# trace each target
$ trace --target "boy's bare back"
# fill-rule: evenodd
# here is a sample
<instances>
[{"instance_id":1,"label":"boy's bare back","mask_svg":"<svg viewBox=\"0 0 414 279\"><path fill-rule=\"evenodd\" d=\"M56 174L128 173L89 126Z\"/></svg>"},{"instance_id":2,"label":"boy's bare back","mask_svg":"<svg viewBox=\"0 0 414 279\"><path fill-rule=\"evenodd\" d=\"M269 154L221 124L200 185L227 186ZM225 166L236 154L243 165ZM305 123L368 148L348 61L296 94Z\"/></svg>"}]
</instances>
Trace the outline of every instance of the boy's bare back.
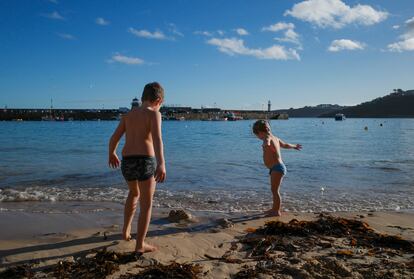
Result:
<instances>
[{"instance_id":1,"label":"boy's bare back","mask_svg":"<svg viewBox=\"0 0 414 279\"><path fill-rule=\"evenodd\" d=\"M263 146L262 144L263 150L263 157L264 163L269 169L273 166L278 163L282 163L282 159L281 156L279 139L276 137L272 135L268 135L263 141Z\"/></svg>"},{"instance_id":2,"label":"boy's bare back","mask_svg":"<svg viewBox=\"0 0 414 279\"><path fill-rule=\"evenodd\" d=\"M122 151L122 156L135 155L143 155L154 156L154 152L153 135L154 129L158 129L157 124L157 118L160 118L161 116L159 112L146 107L141 107L133 109L124 116L123 115L122 121L124 122L125 132L125 144Z\"/></svg>"}]
</instances>

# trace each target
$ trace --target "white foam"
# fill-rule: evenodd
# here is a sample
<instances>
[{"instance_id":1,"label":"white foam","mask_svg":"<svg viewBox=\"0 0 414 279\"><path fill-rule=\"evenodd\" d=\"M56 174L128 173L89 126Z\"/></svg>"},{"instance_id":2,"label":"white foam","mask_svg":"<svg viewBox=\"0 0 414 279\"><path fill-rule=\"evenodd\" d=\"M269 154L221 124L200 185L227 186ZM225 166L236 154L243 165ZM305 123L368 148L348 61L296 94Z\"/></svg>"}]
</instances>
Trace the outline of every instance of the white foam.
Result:
<instances>
[{"instance_id":1,"label":"white foam","mask_svg":"<svg viewBox=\"0 0 414 279\"><path fill-rule=\"evenodd\" d=\"M259 190L216 190L207 189L203 191L157 189L154 201L154 207L173 208L183 208L196 211L219 212L252 212L263 211L271 206L271 196L267 189ZM384 210L407 210L414 209L414 199L405 195L392 195L385 193L375 193L375 195L365 195L335 192L335 194L326 191L322 198L319 193L299 193L283 192L283 202L284 210L294 212L322 212ZM124 203L127 196L127 190L125 186L75 188L59 187L35 186L31 187L10 189L11 188L0 189L0 202L4 203L23 202L47 202L59 204L59 202L74 201L107 202ZM4 205L0 211L8 211Z\"/></svg>"}]
</instances>

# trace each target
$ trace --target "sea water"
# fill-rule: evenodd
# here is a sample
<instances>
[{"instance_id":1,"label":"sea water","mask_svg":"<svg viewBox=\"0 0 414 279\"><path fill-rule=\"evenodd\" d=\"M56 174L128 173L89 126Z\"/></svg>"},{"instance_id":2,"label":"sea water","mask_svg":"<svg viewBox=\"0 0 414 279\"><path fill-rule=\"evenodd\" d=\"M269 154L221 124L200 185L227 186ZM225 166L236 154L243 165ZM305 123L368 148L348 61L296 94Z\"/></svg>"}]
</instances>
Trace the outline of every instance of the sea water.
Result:
<instances>
[{"instance_id":1,"label":"sea water","mask_svg":"<svg viewBox=\"0 0 414 279\"><path fill-rule=\"evenodd\" d=\"M303 144L303 151L282 150L282 157L289 171L280 187L284 210L301 212L375 210L414 210L414 119L349 119L337 122L332 119L297 118L288 120L272 120L271 124L274 134L287 142ZM75 121L71 122L0 122L0 211L68 211L67 204L86 202L96 204L99 211L99 204L107 206L108 202L123 203L127 194L127 187L119 169L113 170L108 167L108 140L118 123L114 121ZM158 207L221 212L247 212L260 211L270 207L272 198L270 190L268 171L263 164L261 143L251 132L253 121L163 121L163 129L167 174L166 182L157 186L154 204ZM118 155L124 144L121 140Z\"/></svg>"}]
</instances>

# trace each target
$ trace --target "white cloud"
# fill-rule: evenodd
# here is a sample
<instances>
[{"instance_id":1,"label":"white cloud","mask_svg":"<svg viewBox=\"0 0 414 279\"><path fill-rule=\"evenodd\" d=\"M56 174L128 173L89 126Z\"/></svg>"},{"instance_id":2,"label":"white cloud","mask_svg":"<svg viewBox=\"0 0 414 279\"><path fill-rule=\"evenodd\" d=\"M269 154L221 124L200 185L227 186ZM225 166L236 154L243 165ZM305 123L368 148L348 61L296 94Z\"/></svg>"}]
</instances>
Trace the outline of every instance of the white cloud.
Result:
<instances>
[{"instance_id":1,"label":"white cloud","mask_svg":"<svg viewBox=\"0 0 414 279\"><path fill-rule=\"evenodd\" d=\"M301 43L299 39L299 34L297 34L293 29L289 29L284 32L284 37L282 37L276 38L274 39L280 42L287 42L295 44L299 46L299 48L303 48L302 47Z\"/></svg>"},{"instance_id":2,"label":"white cloud","mask_svg":"<svg viewBox=\"0 0 414 279\"><path fill-rule=\"evenodd\" d=\"M63 39L68 40L76 40L76 37L70 34L66 33L57 33L57 35Z\"/></svg>"},{"instance_id":3,"label":"white cloud","mask_svg":"<svg viewBox=\"0 0 414 279\"><path fill-rule=\"evenodd\" d=\"M99 17L97 19L96 17L95 23L99 25L105 26L110 24L110 22L109 21L104 19L105 18Z\"/></svg>"},{"instance_id":4,"label":"white cloud","mask_svg":"<svg viewBox=\"0 0 414 279\"><path fill-rule=\"evenodd\" d=\"M118 54L114 54L107 62L112 63L116 62L119 63L131 65L137 65L145 63L143 62L145 61L141 59L136 57L130 57L122 55L117 53Z\"/></svg>"},{"instance_id":5,"label":"white cloud","mask_svg":"<svg viewBox=\"0 0 414 279\"><path fill-rule=\"evenodd\" d=\"M238 35L242 36L249 35L249 33L246 29L242 28L238 28L234 30Z\"/></svg>"},{"instance_id":6,"label":"white cloud","mask_svg":"<svg viewBox=\"0 0 414 279\"><path fill-rule=\"evenodd\" d=\"M194 34L199 35L207 36L209 37L213 36L213 33L209 31L195 31Z\"/></svg>"},{"instance_id":7,"label":"white cloud","mask_svg":"<svg viewBox=\"0 0 414 279\"><path fill-rule=\"evenodd\" d=\"M45 14L41 15L47 18L58 20L65 20L65 19L61 14L56 11L53 12L48 14Z\"/></svg>"},{"instance_id":8,"label":"white cloud","mask_svg":"<svg viewBox=\"0 0 414 279\"><path fill-rule=\"evenodd\" d=\"M295 25L293 23L279 22L272 25L267 26L262 28L262 31L266 31L275 32L284 31L284 37L279 37L274 39L280 42L288 42L296 44L301 48L301 44L299 38L299 34L296 33L294 29L295 29Z\"/></svg>"},{"instance_id":9,"label":"white cloud","mask_svg":"<svg viewBox=\"0 0 414 279\"><path fill-rule=\"evenodd\" d=\"M389 14L385 11L375 10L372 6L358 4L352 7L347 5L341 0L306 0L294 5L291 10L285 11L285 16L289 15L301 20L311 23L319 27L325 28L326 27L341 28L349 24L372 25L380 22L386 19Z\"/></svg>"},{"instance_id":10,"label":"white cloud","mask_svg":"<svg viewBox=\"0 0 414 279\"><path fill-rule=\"evenodd\" d=\"M388 49L393 52L413 51L414 51L414 37L412 38L396 42L388 45Z\"/></svg>"},{"instance_id":11,"label":"white cloud","mask_svg":"<svg viewBox=\"0 0 414 279\"><path fill-rule=\"evenodd\" d=\"M365 44L360 42L347 39L339 39L341 40L336 40L332 41L330 47L329 45L328 51L333 52L337 52L345 50L362 50L365 48Z\"/></svg>"},{"instance_id":12,"label":"white cloud","mask_svg":"<svg viewBox=\"0 0 414 279\"><path fill-rule=\"evenodd\" d=\"M244 45L244 41L242 39L232 38L225 38L221 39L217 38L213 38L209 40L208 39L207 43L218 47L218 50L231 56L236 55L241 55L252 56L261 59L286 60L294 59L296 60L300 60L300 56L298 54L295 49L287 49L283 46L277 45L273 45L267 48L249 48Z\"/></svg>"},{"instance_id":13,"label":"white cloud","mask_svg":"<svg viewBox=\"0 0 414 279\"><path fill-rule=\"evenodd\" d=\"M170 23L169 26L169 30L172 34L182 37L184 37L184 34L178 30L177 26L173 23Z\"/></svg>"},{"instance_id":14,"label":"white cloud","mask_svg":"<svg viewBox=\"0 0 414 279\"><path fill-rule=\"evenodd\" d=\"M147 30L138 30L131 27L128 30L130 33L138 37L141 37L151 39L157 39L162 40L167 39L163 32L159 31L157 31L151 32Z\"/></svg>"},{"instance_id":15,"label":"white cloud","mask_svg":"<svg viewBox=\"0 0 414 279\"><path fill-rule=\"evenodd\" d=\"M410 51L414 51L414 17L405 22L405 26L406 30L405 33L400 36L400 41L398 41L394 43L388 45L388 49L391 51L396 52Z\"/></svg>"},{"instance_id":16,"label":"white cloud","mask_svg":"<svg viewBox=\"0 0 414 279\"><path fill-rule=\"evenodd\" d=\"M197 35L201 35L207 37L212 37L216 35L221 36L223 36L226 32L222 30L213 31L201 30L196 30L198 31L194 31L193 34Z\"/></svg>"},{"instance_id":17,"label":"white cloud","mask_svg":"<svg viewBox=\"0 0 414 279\"><path fill-rule=\"evenodd\" d=\"M265 27L262 28L262 32L263 31L277 32L283 30L294 29L295 27L295 25L293 23L279 22L272 25Z\"/></svg>"},{"instance_id":18,"label":"white cloud","mask_svg":"<svg viewBox=\"0 0 414 279\"><path fill-rule=\"evenodd\" d=\"M406 28L406 33L401 36L403 39L407 39L414 38L414 17L405 22Z\"/></svg>"},{"instance_id":19,"label":"white cloud","mask_svg":"<svg viewBox=\"0 0 414 279\"><path fill-rule=\"evenodd\" d=\"M400 25L393 25L392 28L396 30L400 28Z\"/></svg>"}]
</instances>

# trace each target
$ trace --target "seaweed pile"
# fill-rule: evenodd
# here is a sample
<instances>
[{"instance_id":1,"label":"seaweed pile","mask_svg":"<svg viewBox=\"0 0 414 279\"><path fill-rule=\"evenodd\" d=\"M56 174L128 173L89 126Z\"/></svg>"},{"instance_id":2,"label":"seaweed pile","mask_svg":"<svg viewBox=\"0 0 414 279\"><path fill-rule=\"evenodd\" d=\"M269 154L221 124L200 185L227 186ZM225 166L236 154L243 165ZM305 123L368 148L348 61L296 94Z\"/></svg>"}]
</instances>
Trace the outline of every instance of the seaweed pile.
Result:
<instances>
[{"instance_id":1,"label":"seaweed pile","mask_svg":"<svg viewBox=\"0 0 414 279\"><path fill-rule=\"evenodd\" d=\"M0 273L0 279L23 278L50 278L67 279L71 278L76 279L80 278L85 279L102 279L120 270L120 265L127 264L133 262L137 263L142 259L135 253L118 253L104 249L99 251L92 257L80 258L75 261L61 261L54 265L41 270L37 269L33 266L27 265L21 265L10 268ZM143 267L134 265L142 270L136 274L129 274L121 276L122 279L148 279L152 278L163 279L196 279L201 272L201 267L198 265L173 263L169 265L164 265L157 263L152 263Z\"/></svg>"},{"instance_id":2,"label":"seaweed pile","mask_svg":"<svg viewBox=\"0 0 414 279\"><path fill-rule=\"evenodd\" d=\"M97 252L94 257L84 259L80 259L74 262L60 262L56 265L52 267L49 271L51 271L56 278L83 278L87 279L98 278L104 278L108 275L112 274L119 270L119 265L128 263L137 260L137 257L135 253L130 253L126 254L118 253L104 249Z\"/></svg>"},{"instance_id":3,"label":"seaweed pile","mask_svg":"<svg viewBox=\"0 0 414 279\"><path fill-rule=\"evenodd\" d=\"M195 279L199 278L199 274L201 273L201 267L198 265L173 263L169 265L156 264L148 267L142 271L137 274L130 274L120 277L122 279Z\"/></svg>"},{"instance_id":4,"label":"seaweed pile","mask_svg":"<svg viewBox=\"0 0 414 279\"><path fill-rule=\"evenodd\" d=\"M0 272L0 277L1 279L20 278L32 278L33 276L33 272L31 269L29 265L21 265L13 267L12 267L2 272Z\"/></svg>"},{"instance_id":5,"label":"seaweed pile","mask_svg":"<svg viewBox=\"0 0 414 279\"><path fill-rule=\"evenodd\" d=\"M253 232L252 231L240 240L247 252L247 258L254 260L254 265L244 265L241 271L234 275L234 278L255 278L266 275L278 278L407 278L414 278L414 245L412 241L405 240L398 236L394 236L377 233L364 222L325 215L321 214L316 221L299 221L294 219L287 223L272 221L267 223L262 227Z\"/></svg>"},{"instance_id":6,"label":"seaweed pile","mask_svg":"<svg viewBox=\"0 0 414 279\"><path fill-rule=\"evenodd\" d=\"M50 267L41 270L29 265L23 265L12 267L0 273L0 278L34 278L46 276L42 278L49 278L53 276L55 278L71 278L100 279L112 274L119 270L119 265L128 263L137 260L137 257L135 253L118 253L104 249L99 251L92 257L79 258L75 261L60 261L56 264Z\"/></svg>"}]
</instances>

